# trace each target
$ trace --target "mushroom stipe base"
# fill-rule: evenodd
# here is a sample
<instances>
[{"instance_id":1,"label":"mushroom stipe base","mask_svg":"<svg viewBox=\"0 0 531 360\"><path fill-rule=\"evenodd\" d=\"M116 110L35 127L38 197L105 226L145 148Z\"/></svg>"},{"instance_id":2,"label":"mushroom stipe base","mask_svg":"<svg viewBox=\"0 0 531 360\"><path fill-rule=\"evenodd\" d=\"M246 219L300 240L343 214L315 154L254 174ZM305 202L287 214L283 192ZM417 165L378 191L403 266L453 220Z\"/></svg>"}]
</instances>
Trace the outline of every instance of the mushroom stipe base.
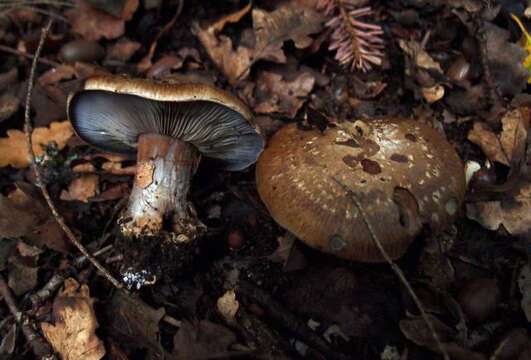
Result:
<instances>
[{"instance_id":1,"label":"mushroom stipe base","mask_svg":"<svg viewBox=\"0 0 531 360\"><path fill-rule=\"evenodd\" d=\"M164 236L156 235L158 236L142 236L134 238L118 236L116 240L115 246L118 251L123 254L123 261L119 270L122 280L128 288L139 289L145 286L151 285L162 282L170 282L174 281L176 277L186 277L194 268L202 241L181 242L177 244Z\"/></svg>"},{"instance_id":2,"label":"mushroom stipe base","mask_svg":"<svg viewBox=\"0 0 531 360\"><path fill-rule=\"evenodd\" d=\"M191 179L196 171L200 159L200 155L192 145L171 137L155 134L142 134L138 140L137 165L137 172L127 208L119 222L121 226L121 232L126 237L139 237L156 235L177 243L188 242L202 235L206 229L205 225L200 222L193 206L188 200L188 196Z\"/></svg>"}]
</instances>

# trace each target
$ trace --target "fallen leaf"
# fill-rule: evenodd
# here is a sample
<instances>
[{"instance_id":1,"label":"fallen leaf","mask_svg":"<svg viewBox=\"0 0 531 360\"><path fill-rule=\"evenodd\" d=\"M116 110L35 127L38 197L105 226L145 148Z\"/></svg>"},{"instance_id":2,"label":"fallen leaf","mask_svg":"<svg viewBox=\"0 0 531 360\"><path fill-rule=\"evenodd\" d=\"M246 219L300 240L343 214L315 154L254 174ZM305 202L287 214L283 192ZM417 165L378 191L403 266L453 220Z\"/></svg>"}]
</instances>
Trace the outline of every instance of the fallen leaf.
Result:
<instances>
[{"instance_id":1,"label":"fallen leaf","mask_svg":"<svg viewBox=\"0 0 531 360\"><path fill-rule=\"evenodd\" d=\"M252 6L252 0L248 5L241 9L233 13L227 15L221 18L211 25L209 26L209 30L214 33L218 33L218 32L222 31L226 24L231 23L236 23L251 10Z\"/></svg>"},{"instance_id":2,"label":"fallen leaf","mask_svg":"<svg viewBox=\"0 0 531 360\"><path fill-rule=\"evenodd\" d=\"M254 37L254 48L240 45L234 50L232 40L224 35L217 35L227 23L239 21L247 12L250 7L248 6L234 13L227 15L208 27L202 28L196 23L192 25L192 30L204 47L212 60L228 78L230 83L234 84L244 79L249 75L252 64L259 60L266 60L285 64L286 58L282 49L283 43L288 40L293 40L298 49L309 46L314 40L307 35L321 31L324 23L324 16L314 9L294 4L288 4L270 12L254 9L252 13Z\"/></svg>"},{"instance_id":3,"label":"fallen leaf","mask_svg":"<svg viewBox=\"0 0 531 360\"><path fill-rule=\"evenodd\" d=\"M113 16L119 18L126 20L130 20L133 16L139 5L139 0L115 0L111 1L93 0L85 0L88 4Z\"/></svg>"},{"instance_id":4,"label":"fallen leaf","mask_svg":"<svg viewBox=\"0 0 531 360\"><path fill-rule=\"evenodd\" d=\"M3 94L5 95L0 96L0 122L1 122L10 118L19 108L20 102L18 98L12 95L8 94Z\"/></svg>"},{"instance_id":5,"label":"fallen leaf","mask_svg":"<svg viewBox=\"0 0 531 360\"><path fill-rule=\"evenodd\" d=\"M441 85L434 85L436 86L428 87L423 87L421 90L422 94L426 101L430 104L435 102L443 98L445 93L444 87Z\"/></svg>"},{"instance_id":6,"label":"fallen leaf","mask_svg":"<svg viewBox=\"0 0 531 360\"><path fill-rule=\"evenodd\" d=\"M0 355L12 355L15 349L17 334L17 324L18 323L14 322L9 329L7 333L2 339L1 343L0 344ZM7 356L7 358L12 358L11 356Z\"/></svg>"},{"instance_id":7,"label":"fallen leaf","mask_svg":"<svg viewBox=\"0 0 531 360\"><path fill-rule=\"evenodd\" d=\"M0 212L2 215L0 218L0 238L5 237L14 238L23 237L32 244L40 247L45 246L57 251L64 253L68 253L68 244L63 232L53 217L50 211L43 201L32 187L26 184L19 183L16 190L10 193L7 197L0 195Z\"/></svg>"},{"instance_id":8,"label":"fallen leaf","mask_svg":"<svg viewBox=\"0 0 531 360\"><path fill-rule=\"evenodd\" d=\"M12 68L6 72L2 73L0 73L0 91L2 91L6 90L18 82L18 68L14 67Z\"/></svg>"},{"instance_id":9,"label":"fallen leaf","mask_svg":"<svg viewBox=\"0 0 531 360\"><path fill-rule=\"evenodd\" d=\"M148 356L145 358L162 358L164 351L159 341L159 323L165 314L164 308L154 309L142 301L138 296L131 294L126 294L120 291L116 291L112 298L111 303L107 306L107 310L110 320L108 331L122 345L126 344L130 346L134 349L148 349Z\"/></svg>"},{"instance_id":10,"label":"fallen leaf","mask_svg":"<svg viewBox=\"0 0 531 360\"><path fill-rule=\"evenodd\" d=\"M176 359L192 359L207 358L214 354L222 354L228 350L228 347L236 341L236 336L230 330L225 327L206 320L201 320L197 322L184 321L181 327L174 337L174 354Z\"/></svg>"},{"instance_id":11,"label":"fallen leaf","mask_svg":"<svg viewBox=\"0 0 531 360\"><path fill-rule=\"evenodd\" d=\"M98 196L94 197L91 201L95 202L102 201L108 201L112 200L121 199L128 195L131 192L127 183L122 183L113 186L100 193Z\"/></svg>"},{"instance_id":12,"label":"fallen leaf","mask_svg":"<svg viewBox=\"0 0 531 360\"><path fill-rule=\"evenodd\" d=\"M254 107L254 110L259 113L282 113L290 118L294 118L297 112L303 104L306 98L313 89L315 82L315 78L310 72L300 72L291 80L287 80L281 75L273 72L263 71L259 75L256 81L257 85L255 93L257 103Z\"/></svg>"},{"instance_id":13,"label":"fallen leaf","mask_svg":"<svg viewBox=\"0 0 531 360\"><path fill-rule=\"evenodd\" d=\"M35 112L34 121L34 126L38 127L47 126L52 122L57 120L66 118L66 107L67 95L71 90L67 88L69 81L63 81L65 82L42 86L38 81L35 85L34 92L32 92L31 107ZM75 82L77 80L71 80L71 82ZM20 92L18 96L23 96Z\"/></svg>"},{"instance_id":14,"label":"fallen leaf","mask_svg":"<svg viewBox=\"0 0 531 360\"><path fill-rule=\"evenodd\" d=\"M102 169L105 171L115 175L135 175L137 167L138 166L134 165L123 167L121 163L117 162L106 162L102 164Z\"/></svg>"},{"instance_id":15,"label":"fallen leaf","mask_svg":"<svg viewBox=\"0 0 531 360\"><path fill-rule=\"evenodd\" d=\"M443 72L441 67L439 63L434 60L422 47L420 43L415 41L407 41L400 38L399 43L400 48L412 59L415 65L423 69L428 70L433 70L437 71L442 74Z\"/></svg>"},{"instance_id":16,"label":"fallen leaf","mask_svg":"<svg viewBox=\"0 0 531 360\"><path fill-rule=\"evenodd\" d=\"M88 162L86 163L84 163L78 164L72 167L72 171L75 173L92 173L96 172L96 168L92 163Z\"/></svg>"},{"instance_id":17,"label":"fallen leaf","mask_svg":"<svg viewBox=\"0 0 531 360\"><path fill-rule=\"evenodd\" d=\"M491 75L497 87L502 95L507 96L513 96L517 94L526 86L529 75L528 71L523 65L527 52L516 44L510 42L510 32L488 22L485 25L485 32L487 52L487 58Z\"/></svg>"},{"instance_id":18,"label":"fallen leaf","mask_svg":"<svg viewBox=\"0 0 531 360\"><path fill-rule=\"evenodd\" d=\"M23 168L29 166L29 151L27 146L25 134L21 131L12 129L7 131L8 138L0 138L0 167L11 165L16 168ZM39 127L34 129L32 136L33 146L33 150L36 156L44 155L43 147L52 142L56 143L59 150L63 149L70 138L73 134L73 130L69 121L51 123L49 127Z\"/></svg>"},{"instance_id":19,"label":"fallen leaf","mask_svg":"<svg viewBox=\"0 0 531 360\"><path fill-rule=\"evenodd\" d=\"M516 109L506 113L501 120L503 128L500 137L501 146L512 164L520 162L524 156L529 124L529 113L527 109Z\"/></svg>"},{"instance_id":20,"label":"fallen leaf","mask_svg":"<svg viewBox=\"0 0 531 360\"><path fill-rule=\"evenodd\" d=\"M438 346L426 322L422 316L418 316L413 318L400 320L399 325L400 329L405 337L417 345L426 347L433 351L439 351ZM455 331L434 316L427 314L434 327L441 342L446 343L452 340L456 333Z\"/></svg>"},{"instance_id":21,"label":"fallen leaf","mask_svg":"<svg viewBox=\"0 0 531 360\"><path fill-rule=\"evenodd\" d=\"M47 71L38 78L38 83L42 86L50 85L55 84L61 81L61 80L70 79L74 76L74 68L70 65L62 65L52 68Z\"/></svg>"},{"instance_id":22,"label":"fallen leaf","mask_svg":"<svg viewBox=\"0 0 531 360\"><path fill-rule=\"evenodd\" d=\"M16 254L9 257L9 262L8 285L13 291L16 296L19 296L25 293L34 289L37 284L38 277L38 272L39 268L25 262L20 254Z\"/></svg>"},{"instance_id":23,"label":"fallen leaf","mask_svg":"<svg viewBox=\"0 0 531 360\"><path fill-rule=\"evenodd\" d=\"M227 290L217 301L217 310L229 323L235 321L235 316L239 308L239 303L236 299L236 295L234 290Z\"/></svg>"},{"instance_id":24,"label":"fallen leaf","mask_svg":"<svg viewBox=\"0 0 531 360\"><path fill-rule=\"evenodd\" d=\"M525 314L528 321L531 322L531 263L527 263L521 270L519 275L518 282L519 287L522 295L521 306Z\"/></svg>"},{"instance_id":25,"label":"fallen leaf","mask_svg":"<svg viewBox=\"0 0 531 360\"><path fill-rule=\"evenodd\" d=\"M234 84L241 80L245 79L249 75L251 64L251 60L253 56L253 50L244 46L240 46L234 51L232 41L229 37L222 35L218 38L209 28L205 29L201 28L197 23L192 23L192 31L202 44L206 50L211 59L227 77L230 83Z\"/></svg>"},{"instance_id":26,"label":"fallen leaf","mask_svg":"<svg viewBox=\"0 0 531 360\"><path fill-rule=\"evenodd\" d=\"M123 19L117 18L103 11L97 9L89 5L84 0L78 0L75 7L66 11L65 14L72 26L72 31L81 35L88 40L98 40L102 38L109 39L114 39L123 35L125 30L125 22Z\"/></svg>"},{"instance_id":27,"label":"fallen leaf","mask_svg":"<svg viewBox=\"0 0 531 360\"><path fill-rule=\"evenodd\" d=\"M288 40L292 40L297 48L305 48L311 45L314 40L307 35L318 33L322 30L325 19L324 15L314 8L301 6L294 3L289 3L271 12L267 12L259 9L254 9L252 13L253 21L253 28L255 33L256 43L254 50L254 61L261 59L282 63L286 62L285 56L282 50L283 43Z\"/></svg>"},{"instance_id":28,"label":"fallen leaf","mask_svg":"<svg viewBox=\"0 0 531 360\"><path fill-rule=\"evenodd\" d=\"M474 123L473 129L469 132L467 137L469 141L479 146L490 161L496 161L508 166L509 164L509 160L506 155L497 136L493 133L485 123L479 121Z\"/></svg>"},{"instance_id":29,"label":"fallen leaf","mask_svg":"<svg viewBox=\"0 0 531 360\"><path fill-rule=\"evenodd\" d=\"M80 286L73 278L65 279L64 288L56 297L53 304L53 316L55 321L55 325L48 323L41 323L41 328L45 337L52 346L54 350L60 354L63 360L100 360L105 354L105 350L103 342L98 338L95 332L98 326L96 315L93 308L93 300L90 296L88 286L84 284Z\"/></svg>"},{"instance_id":30,"label":"fallen leaf","mask_svg":"<svg viewBox=\"0 0 531 360\"><path fill-rule=\"evenodd\" d=\"M87 174L74 179L69 186L68 191L63 190L60 195L60 199L66 201L75 201L88 202L88 200L97 195L99 188L99 176L95 174Z\"/></svg>"},{"instance_id":31,"label":"fallen leaf","mask_svg":"<svg viewBox=\"0 0 531 360\"><path fill-rule=\"evenodd\" d=\"M138 42L125 39L122 39L111 46L107 53L105 61L118 61L124 63L128 61L141 46L142 45Z\"/></svg>"},{"instance_id":32,"label":"fallen leaf","mask_svg":"<svg viewBox=\"0 0 531 360\"><path fill-rule=\"evenodd\" d=\"M511 234L517 236L531 236L531 217L528 215L531 214L531 183L527 182L521 182L514 188L515 193L514 197L500 201L491 201L471 203L467 204L466 209L467 217L478 222L485 228L491 230L497 230L502 225Z\"/></svg>"},{"instance_id":33,"label":"fallen leaf","mask_svg":"<svg viewBox=\"0 0 531 360\"><path fill-rule=\"evenodd\" d=\"M149 47L148 53L143 57L137 65L137 69L142 72L147 71L152 65L152 59L155 53L160 38L170 31L180 15L181 10L181 6L176 6L176 11L174 15L162 28L151 43Z\"/></svg>"}]
</instances>

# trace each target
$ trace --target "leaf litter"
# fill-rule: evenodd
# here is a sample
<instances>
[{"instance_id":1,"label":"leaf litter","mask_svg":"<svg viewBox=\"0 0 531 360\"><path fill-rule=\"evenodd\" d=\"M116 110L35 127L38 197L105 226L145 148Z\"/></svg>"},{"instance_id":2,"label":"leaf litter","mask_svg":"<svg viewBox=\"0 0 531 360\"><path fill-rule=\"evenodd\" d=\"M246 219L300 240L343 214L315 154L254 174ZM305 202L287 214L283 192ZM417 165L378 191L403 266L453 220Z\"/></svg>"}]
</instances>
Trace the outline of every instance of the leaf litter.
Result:
<instances>
[{"instance_id":1,"label":"leaf litter","mask_svg":"<svg viewBox=\"0 0 531 360\"><path fill-rule=\"evenodd\" d=\"M415 289L451 359L524 358L530 353L529 314L529 242L531 238L531 168L529 138L529 48L526 30L531 26L520 1L499 2L492 8L479 1L406 2L311 0L203 2L122 0L114 2L71 0L55 4L45 2L23 7L7 4L0 18L0 48L6 60L0 70L0 268L21 312L41 325L37 331L63 359L95 359L247 357L310 358L430 358L441 351L407 293L386 266L344 262L308 248L274 222L257 195L253 169L239 173L217 172L215 165L200 165L191 195L210 231L191 259L173 258L183 268L138 291L115 290L73 250L34 184L22 122L26 81L40 31L49 15L57 19L43 47L30 109L34 119L33 148L52 201L77 238L93 253L107 248L98 258L115 275L135 259L124 257L116 226L137 170L134 157L101 154L77 137L66 118L67 95L80 87L85 78L98 74L124 74L170 82L205 82L235 93L251 107L267 138L288 122L297 122L300 129L315 128L322 132L343 122L380 116L414 116L441 131L471 169L466 203L453 226L441 234L424 233L399 264ZM0 313L7 318L0 325L0 352L15 358L30 357L25 341L15 336L21 327L2 303ZM498 285L495 307L487 317L474 317L487 302L478 302L494 279ZM81 52L74 61L63 58L66 45L76 50L76 44L90 44L91 55ZM37 294L41 300L30 306L26 299Z\"/></svg>"}]
</instances>

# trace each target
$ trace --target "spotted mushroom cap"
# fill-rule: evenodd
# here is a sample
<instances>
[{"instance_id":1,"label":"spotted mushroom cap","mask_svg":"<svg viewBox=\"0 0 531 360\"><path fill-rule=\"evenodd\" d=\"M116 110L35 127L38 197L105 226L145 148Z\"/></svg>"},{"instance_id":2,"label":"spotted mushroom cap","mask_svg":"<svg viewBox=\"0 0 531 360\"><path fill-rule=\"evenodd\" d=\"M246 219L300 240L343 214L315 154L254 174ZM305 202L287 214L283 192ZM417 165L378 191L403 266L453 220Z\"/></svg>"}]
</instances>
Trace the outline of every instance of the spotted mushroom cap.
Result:
<instances>
[{"instance_id":1,"label":"spotted mushroom cap","mask_svg":"<svg viewBox=\"0 0 531 360\"><path fill-rule=\"evenodd\" d=\"M402 256L425 224L435 231L447 225L456 213L464 197L465 182L462 162L453 148L442 135L428 126L413 120L376 119L369 122L356 121L343 123L322 133L318 130L300 131L295 124L287 125L275 134L258 160L256 172L258 191L274 219L308 245L343 258L355 261L378 262L384 260L374 243L353 197L363 209L384 248L393 259Z\"/></svg>"},{"instance_id":2,"label":"spotted mushroom cap","mask_svg":"<svg viewBox=\"0 0 531 360\"><path fill-rule=\"evenodd\" d=\"M144 79L133 79L117 76L99 76L87 80L83 90L71 95L68 100L67 113L76 133L85 141L104 150L119 153L135 153L139 135L149 133L171 136L192 144L205 156L220 160L227 170L240 170L255 162L264 147L264 141L259 129L253 122L253 115L244 103L229 93L206 84L167 84Z\"/></svg>"}]
</instances>

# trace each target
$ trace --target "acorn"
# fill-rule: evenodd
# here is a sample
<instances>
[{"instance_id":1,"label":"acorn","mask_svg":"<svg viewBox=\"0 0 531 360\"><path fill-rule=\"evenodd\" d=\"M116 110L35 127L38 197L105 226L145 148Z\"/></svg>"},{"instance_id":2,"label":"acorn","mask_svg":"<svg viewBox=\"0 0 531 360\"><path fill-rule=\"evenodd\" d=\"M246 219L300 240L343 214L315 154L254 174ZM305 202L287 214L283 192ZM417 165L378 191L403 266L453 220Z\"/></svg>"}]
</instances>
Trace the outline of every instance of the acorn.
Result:
<instances>
[{"instance_id":1,"label":"acorn","mask_svg":"<svg viewBox=\"0 0 531 360\"><path fill-rule=\"evenodd\" d=\"M75 40L69 42L62 46L59 52L59 57L64 61L68 63L81 62L92 62L97 61L103 58L105 54L103 47L96 41L82 40Z\"/></svg>"}]
</instances>

